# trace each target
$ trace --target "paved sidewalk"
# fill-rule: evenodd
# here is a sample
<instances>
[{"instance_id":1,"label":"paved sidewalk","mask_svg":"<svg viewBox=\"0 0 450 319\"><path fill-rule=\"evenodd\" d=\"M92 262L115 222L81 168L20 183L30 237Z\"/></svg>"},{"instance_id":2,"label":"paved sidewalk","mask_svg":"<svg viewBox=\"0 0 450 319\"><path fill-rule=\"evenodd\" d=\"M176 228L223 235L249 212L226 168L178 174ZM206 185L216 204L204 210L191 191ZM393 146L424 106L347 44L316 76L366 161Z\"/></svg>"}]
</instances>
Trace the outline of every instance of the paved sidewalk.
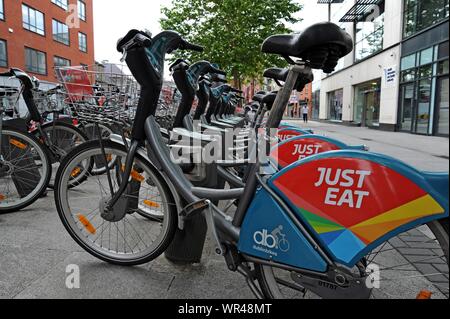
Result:
<instances>
[{"instance_id":1,"label":"paved sidewalk","mask_svg":"<svg viewBox=\"0 0 450 319\"><path fill-rule=\"evenodd\" d=\"M246 298L254 298L242 277L235 273L229 272L222 258L215 255L209 240L205 250L205 255L201 265L182 267L172 265L162 257L153 263L139 267L125 268L108 265L90 256L74 243L63 227L58 217L53 201L53 194L49 193L48 197L41 200L31 207L18 213L0 216L0 298L181 298L221 298L225 299ZM444 138L425 137L399 133L391 133L319 123L311 123L307 126L322 134L326 134L350 144L367 144L373 151L391 155L423 170L448 171L449 140ZM81 272L81 288L73 290L66 289L66 267L71 264L79 265ZM424 252L408 251L407 240L414 241L413 236L425 236L417 233L405 238L403 242L391 243L394 247L405 249L405 256L419 256ZM423 273L432 272L441 265L435 261L429 269L430 263L424 263Z\"/></svg>"},{"instance_id":2,"label":"paved sidewalk","mask_svg":"<svg viewBox=\"0 0 450 319\"><path fill-rule=\"evenodd\" d=\"M302 121L286 121L307 128L313 129L315 133L325 135L337 139L350 145L359 145L363 144L370 147L370 151L385 154L401 160L421 170L449 172L449 138L424 136L397 132L396 133L376 130L365 128L354 127L318 122L310 122L305 126Z\"/></svg>"}]
</instances>

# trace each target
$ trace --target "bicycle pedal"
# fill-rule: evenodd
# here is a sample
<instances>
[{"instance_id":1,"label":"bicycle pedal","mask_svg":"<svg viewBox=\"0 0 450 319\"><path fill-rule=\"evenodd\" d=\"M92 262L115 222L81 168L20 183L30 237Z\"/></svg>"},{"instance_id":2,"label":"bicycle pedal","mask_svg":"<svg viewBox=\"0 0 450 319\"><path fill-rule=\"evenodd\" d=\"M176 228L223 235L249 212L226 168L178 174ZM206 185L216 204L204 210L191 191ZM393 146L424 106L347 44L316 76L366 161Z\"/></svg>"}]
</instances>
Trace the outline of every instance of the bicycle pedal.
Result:
<instances>
[{"instance_id":1,"label":"bicycle pedal","mask_svg":"<svg viewBox=\"0 0 450 319\"><path fill-rule=\"evenodd\" d=\"M206 200L201 200L190 204L183 208L183 209L180 214L180 216L186 220L191 218L196 215L200 213L209 207L209 202Z\"/></svg>"}]
</instances>

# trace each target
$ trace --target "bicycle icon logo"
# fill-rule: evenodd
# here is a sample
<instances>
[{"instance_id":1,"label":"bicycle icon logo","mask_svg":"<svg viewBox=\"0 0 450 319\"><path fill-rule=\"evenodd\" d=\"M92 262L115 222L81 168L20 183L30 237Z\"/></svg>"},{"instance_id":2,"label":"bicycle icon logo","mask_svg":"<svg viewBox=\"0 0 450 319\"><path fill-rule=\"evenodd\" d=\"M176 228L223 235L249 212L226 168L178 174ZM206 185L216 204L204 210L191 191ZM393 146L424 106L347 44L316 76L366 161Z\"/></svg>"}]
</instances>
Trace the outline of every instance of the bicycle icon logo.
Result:
<instances>
[{"instance_id":1,"label":"bicycle icon logo","mask_svg":"<svg viewBox=\"0 0 450 319\"><path fill-rule=\"evenodd\" d=\"M263 246L270 249L276 249L281 251L285 253L290 250L290 243L286 238L286 234L283 233L284 228L281 224L271 232L265 229L261 231L255 232L254 236L254 240L256 244Z\"/></svg>"}]
</instances>

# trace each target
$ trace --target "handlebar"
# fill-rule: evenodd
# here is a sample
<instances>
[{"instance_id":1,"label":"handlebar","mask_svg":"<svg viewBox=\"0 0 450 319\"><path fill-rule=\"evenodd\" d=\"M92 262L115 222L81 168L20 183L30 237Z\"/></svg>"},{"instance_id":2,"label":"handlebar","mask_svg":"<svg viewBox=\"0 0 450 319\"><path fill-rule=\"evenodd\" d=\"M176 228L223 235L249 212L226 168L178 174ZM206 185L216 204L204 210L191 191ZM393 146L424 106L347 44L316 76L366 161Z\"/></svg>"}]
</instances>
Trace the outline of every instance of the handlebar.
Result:
<instances>
[{"instance_id":1,"label":"handlebar","mask_svg":"<svg viewBox=\"0 0 450 319\"><path fill-rule=\"evenodd\" d=\"M169 70L172 71L173 71L174 68L181 63L183 63L187 65L188 66L191 64L187 61L183 59L178 59L173 63L171 64Z\"/></svg>"},{"instance_id":2,"label":"handlebar","mask_svg":"<svg viewBox=\"0 0 450 319\"><path fill-rule=\"evenodd\" d=\"M117 44L117 50L122 53L122 52L130 49L134 47L150 47L152 44L152 40L149 34L145 33L145 32L134 29L128 32L126 36L120 39L119 40Z\"/></svg>"},{"instance_id":3,"label":"handlebar","mask_svg":"<svg viewBox=\"0 0 450 319\"><path fill-rule=\"evenodd\" d=\"M14 76L14 75L11 70L7 72L2 72L0 73L0 77L10 77Z\"/></svg>"},{"instance_id":4,"label":"handlebar","mask_svg":"<svg viewBox=\"0 0 450 319\"><path fill-rule=\"evenodd\" d=\"M180 43L179 49L183 50L187 50L199 52L203 52L204 50L205 49L201 46L194 44L187 42L189 41L183 40L182 39L181 45Z\"/></svg>"}]
</instances>

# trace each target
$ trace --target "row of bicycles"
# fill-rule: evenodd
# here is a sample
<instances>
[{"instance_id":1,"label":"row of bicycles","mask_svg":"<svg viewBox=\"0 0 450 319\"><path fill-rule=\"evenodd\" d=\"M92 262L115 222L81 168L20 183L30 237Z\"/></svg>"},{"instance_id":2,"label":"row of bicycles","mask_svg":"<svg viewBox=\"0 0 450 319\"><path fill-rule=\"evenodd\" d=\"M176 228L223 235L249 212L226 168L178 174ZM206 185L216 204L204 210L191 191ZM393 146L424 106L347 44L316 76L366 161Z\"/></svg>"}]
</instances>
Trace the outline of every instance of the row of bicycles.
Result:
<instances>
[{"instance_id":1,"label":"row of bicycles","mask_svg":"<svg viewBox=\"0 0 450 319\"><path fill-rule=\"evenodd\" d=\"M353 51L352 38L333 23L321 23L309 27L303 33L268 37L262 45L262 53L280 55L290 65L286 69L272 68L265 71L264 76L275 81L281 89L274 92L258 92L246 107L245 116L235 112L243 99L240 91L226 84L226 73L208 60L194 63L179 59L170 68L180 99L176 107L161 103L166 55L178 50L203 51L202 47L188 42L176 32L165 31L155 36L134 29L118 41L117 47L139 88L138 99L111 117L82 99L71 101L73 117L92 125L95 136L86 139L78 138L56 162L59 166L53 183L42 177L52 167L46 139L14 128L8 121L0 122L1 145L0 172L0 212L4 212L13 190L17 191L18 204L5 211L21 209L51 184L54 189L56 207L60 218L71 237L86 251L103 261L122 266L133 266L151 262L163 254L174 263L200 261L207 230L217 253L223 257L228 269L243 276L257 298L414 298L423 291L430 291L435 298L448 298L448 173L422 172L396 159L370 152L366 146L351 146L329 137L283 122L283 116L293 90L300 91L313 80L313 68L331 74L340 59ZM115 124L127 108L134 111L117 129L104 134L100 124ZM21 197L17 180L30 180L31 192ZM425 274L420 270L423 264L436 265L436 273ZM428 252L408 259L403 252L424 250ZM33 98L24 92L23 97L29 106ZM22 75L16 70L11 70L18 79ZM35 113L34 122L42 122ZM113 113L114 105L106 108Z\"/></svg>"}]
</instances>

